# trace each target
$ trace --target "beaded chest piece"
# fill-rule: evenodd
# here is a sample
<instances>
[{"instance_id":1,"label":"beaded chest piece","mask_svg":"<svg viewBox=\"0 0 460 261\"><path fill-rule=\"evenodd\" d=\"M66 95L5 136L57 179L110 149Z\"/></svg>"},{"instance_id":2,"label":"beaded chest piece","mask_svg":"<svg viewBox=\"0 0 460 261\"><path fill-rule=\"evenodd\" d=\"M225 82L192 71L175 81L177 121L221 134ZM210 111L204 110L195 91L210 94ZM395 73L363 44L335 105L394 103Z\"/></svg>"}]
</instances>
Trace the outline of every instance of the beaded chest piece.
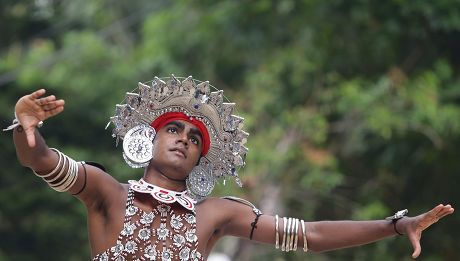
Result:
<instances>
[{"instance_id":1,"label":"beaded chest piece","mask_svg":"<svg viewBox=\"0 0 460 261\"><path fill-rule=\"evenodd\" d=\"M163 261L176 260L184 261L191 260L195 261L203 260L203 256L197 251L198 243L198 238L196 234L196 225L195 202L188 197L185 192L179 192L168 190L162 188L148 183L141 179L140 181L129 181L130 185L126 208L124 224L115 245L104 252L95 256L92 260L99 260L103 261L114 260L120 261L127 260L159 260ZM150 194L159 203L151 212L147 212L134 205L134 192ZM182 209L172 208L171 204L176 202L185 208Z\"/></svg>"}]
</instances>

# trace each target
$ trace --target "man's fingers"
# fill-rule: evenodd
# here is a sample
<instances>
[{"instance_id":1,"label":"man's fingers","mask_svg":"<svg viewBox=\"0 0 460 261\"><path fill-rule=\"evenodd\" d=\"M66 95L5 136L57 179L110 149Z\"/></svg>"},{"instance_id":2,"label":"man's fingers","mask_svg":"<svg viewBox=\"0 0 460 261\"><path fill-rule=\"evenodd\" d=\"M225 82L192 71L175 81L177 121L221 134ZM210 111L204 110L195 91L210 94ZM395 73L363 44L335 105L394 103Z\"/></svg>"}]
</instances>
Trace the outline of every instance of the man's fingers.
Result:
<instances>
[{"instance_id":1,"label":"man's fingers","mask_svg":"<svg viewBox=\"0 0 460 261\"><path fill-rule=\"evenodd\" d=\"M64 106L60 106L53 109L49 110L48 109L45 113L45 117L48 118L52 116L54 116L60 113L64 110Z\"/></svg>"},{"instance_id":2,"label":"man's fingers","mask_svg":"<svg viewBox=\"0 0 460 261\"><path fill-rule=\"evenodd\" d=\"M48 105L50 105L50 108L54 108L58 107L63 106L65 105L65 101L61 99L61 100L54 101L49 103Z\"/></svg>"},{"instance_id":3,"label":"man's fingers","mask_svg":"<svg viewBox=\"0 0 460 261\"><path fill-rule=\"evenodd\" d=\"M454 211L454 210L450 205L446 205L444 209L440 212L438 214L438 219L440 219L444 217L453 213Z\"/></svg>"},{"instance_id":4,"label":"man's fingers","mask_svg":"<svg viewBox=\"0 0 460 261\"><path fill-rule=\"evenodd\" d=\"M36 91L29 95L34 99L37 99L46 93L46 90L44 89L40 89Z\"/></svg>"},{"instance_id":5,"label":"man's fingers","mask_svg":"<svg viewBox=\"0 0 460 261\"><path fill-rule=\"evenodd\" d=\"M418 257L420 255L421 251L420 243L418 247L418 248L414 250L413 255L412 253L412 258L414 258L414 259Z\"/></svg>"},{"instance_id":6,"label":"man's fingers","mask_svg":"<svg viewBox=\"0 0 460 261\"><path fill-rule=\"evenodd\" d=\"M427 213L429 215L427 216L433 217L437 219L439 219L449 214L453 213L454 209L452 208L450 204L446 205L440 204Z\"/></svg>"},{"instance_id":7,"label":"man's fingers","mask_svg":"<svg viewBox=\"0 0 460 261\"><path fill-rule=\"evenodd\" d=\"M431 225L439 220L440 216L442 216L445 206L441 204L439 204L431 210L424 214L424 222L422 221L421 223L422 229L425 229Z\"/></svg>"},{"instance_id":8,"label":"man's fingers","mask_svg":"<svg viewBox=\"0 0 460 261\"><path fill-rule=\"evenodd\" d=\"M450 205L446 205L440 204L431 210L417 217L416 230L408 233L408 237L412 245L414 250L412 254L412 258L416 258L420 255L421 251L420 240L422 231L427 228L440 219L447 215L451 214L455 211Z\"/></svg>"},{"instance_id":9,"label":"man's fingers","mask_svg":"<svg viewBox=\"0 0 460 261\"><path fill-rule=\"evenodd\" d=\"M35 100L35 101L38 105L42 105L47 104L56 100L56 97L53 95L52 95L38 99Z\"/></svg>"},{"instance_id":10,"label":"man's fingers","mask_svg":"<svg viewBox=\"0 0 460 261\"><path fill-rule=\"evenodd\" d=\"M62 99L58 100L56 100L55 103L56 106L64 106L65 105L65 101Z\"/></svg>"},{"instance_id":11,"label":"man's fingers","mask_svg":"<svg viewBox=\"0 0 460 261\"><path fill-rule=\"evenodd\" d=\"M421 250L420 239L420 235L419 235L415 233L409 233L408 236L414 250L412 254L412 258L417 258L420 254Z\"/></svg>"},{"instance_id":12,"label":"man's fingers","mask_svg":"<svg viewBox=\"0 0 460 261\"><path fill-rule=\"evenodd\" d=\"M45 110L51 110L57 107L64 106L65 103L64 100L60 99L62 100L53 101L48 103L44 105L42 105L42 108Z\"/></svg>"},{"instance_id":13,"label":"man's fingers","mask_svg":"<svg viewBox=\"0 0 460 261\"><path fill-rule=\"evenodd\" d=\"M444 205L440 204L434 208L430 211L428 212L434 214L438 214L440 212L444 209Z\"/></svg>"},{"instance_id":14,"label":"man's fingers","mask_svg":"<svg viewBox=\"0 0 460 261\"><path fill-rule=\"evenodd\" d=\"M34 146L35 148L35 128L31 127L24 130L26 134L27 144L28 142L29 147L33 148Z\"/></svg>"}]
</instances>

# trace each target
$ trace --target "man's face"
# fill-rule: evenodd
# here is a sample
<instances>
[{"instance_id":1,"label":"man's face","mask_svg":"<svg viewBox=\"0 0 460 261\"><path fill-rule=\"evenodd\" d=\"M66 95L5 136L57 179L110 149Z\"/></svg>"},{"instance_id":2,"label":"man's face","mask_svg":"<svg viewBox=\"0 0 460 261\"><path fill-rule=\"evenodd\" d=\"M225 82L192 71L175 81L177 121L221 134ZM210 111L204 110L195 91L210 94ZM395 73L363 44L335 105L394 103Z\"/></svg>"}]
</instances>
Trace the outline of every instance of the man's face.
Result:
<instances>
[{"instance_id":1,"label":"man's face","mask_svg":"<svg viewBox=\"0 0 460 261\"><path fill-rule=\"evenodd\" d=\"M171 178L178 179L185 179L197 163L200 158L203 140L200 131L192 124L188 122L180 120L176 120L167 124L158 131L155 138L154 143L153 157L150 163L151 166L160 171Z\"/></svg>"}]
</instances>

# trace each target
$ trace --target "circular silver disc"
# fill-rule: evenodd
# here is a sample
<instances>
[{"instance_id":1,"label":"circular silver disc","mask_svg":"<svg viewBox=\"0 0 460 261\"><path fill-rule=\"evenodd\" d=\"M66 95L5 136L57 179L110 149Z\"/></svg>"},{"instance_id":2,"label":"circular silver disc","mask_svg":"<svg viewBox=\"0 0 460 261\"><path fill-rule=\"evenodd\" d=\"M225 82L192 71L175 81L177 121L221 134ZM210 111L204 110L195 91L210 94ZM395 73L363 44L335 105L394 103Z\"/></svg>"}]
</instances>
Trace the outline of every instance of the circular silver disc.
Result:
<instances>
[{"instance_id":1,"label":"circular silver disc","mask_svg":"<svg viewBox=\"0 0 460 261\"><path fill-rule=\"evenodd\" d=\"M152 158L153 144L153 140L155 136L156 132L152 127L145 125L137 125L128 131L125 136L123 140L123 150L126 157L131 161L135 163L144 163L148 161Z\"/></svg>"},{"instance_id":2,"label":"circular silver disc","mask_svg":"<svg viewBox=\"0 0 460 261\"><path fill-rule=\"evenodd\" d=\"M203 167L199 165L197 165L190 174L187 180L187 187L190 192L195 195L201 197L205 197L209 195L212 191L214 187L215 183L215 179L209 169Z\"/></svg>"}]
</instances>

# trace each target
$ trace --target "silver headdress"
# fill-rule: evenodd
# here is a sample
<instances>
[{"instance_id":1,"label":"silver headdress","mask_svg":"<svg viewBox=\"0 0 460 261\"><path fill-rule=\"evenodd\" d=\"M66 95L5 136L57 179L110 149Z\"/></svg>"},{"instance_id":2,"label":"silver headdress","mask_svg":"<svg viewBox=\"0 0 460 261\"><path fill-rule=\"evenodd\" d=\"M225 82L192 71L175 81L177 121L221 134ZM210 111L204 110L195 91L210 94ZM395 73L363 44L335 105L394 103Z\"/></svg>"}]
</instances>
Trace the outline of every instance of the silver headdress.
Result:
<instances>
[{"instance_id":1,"label":"silver headdress","mask_svg":"<svg viewBox=\"0 0 460 261\"><path fill-rule=\"evenodd\" d=\"M115 116L111 117L111 122L116 126L113 130L113 137L123 140L124 158L131 167L145 167L151 159L147 157L151 152L151 148L146 148L145 144L154 139L155 131L149 126L153 121L162 115L169 112L181 112L190 117L201 121L207 128L210 140L210 147L208 153L202 157L196 173L191 173L186 185L191 193L197 200L206 197L212 189L216 178L231 176L235 178L237 185L242 186L236 170L245 164L245 157L248 150L244 145L249 134L242 130L244 118L232 114L236 104L224 102L223 91L217 89L210 85L208 81L201 82L190 77L184 78L177 77L173 75L162 79L156 77L151 82L143 83L138 83L138 87L132 92L127 92L123 104L117 104ZM211 93L211 88L216 89Z\"/></svg>"}]
</instances>

